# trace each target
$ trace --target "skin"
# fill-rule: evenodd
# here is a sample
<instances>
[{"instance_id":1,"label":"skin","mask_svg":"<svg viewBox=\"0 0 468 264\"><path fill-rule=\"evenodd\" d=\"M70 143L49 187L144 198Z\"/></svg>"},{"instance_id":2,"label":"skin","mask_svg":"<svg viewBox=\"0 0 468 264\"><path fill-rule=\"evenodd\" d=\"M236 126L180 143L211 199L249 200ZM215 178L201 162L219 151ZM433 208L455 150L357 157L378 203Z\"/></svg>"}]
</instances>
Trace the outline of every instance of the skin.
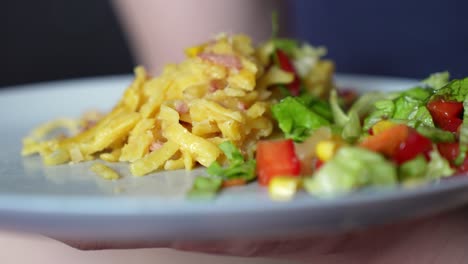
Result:
<instances>
[{"instance_id":1,"label":"skin","mask_svg":"<svg viewBox=\"0 0 468 264\"><path fill-rule=\"evenodd\" d=\"M266 40L271 34L271 12L283 9L279 1L275 0L238 0L234 1L226 0L191 0L179 1L145 0L134 1L120 0L114 0L114 6L127 36L128 42L133 52L136 62L145 66L150 72L157 74L165 64L177 62L183 59L183 50L195 44L204 42L219 33L246 33L256 41Z\"/></svg>"},{"instance_id":2,"label":"skin","mask_svg":"<svg viewBox=\"0 0 468 264\"><path fill-rule=\"evenodd\" d=\"M264 257L292 260L305 263L371 263L375 264L396 263L468 263L468 253L465 249L468 242L468 208L464 207L453 211L445 212L435 216L403 222L335 235L321 235L311 234L298 238L287 237L275 240L236 240L197 242L180 241L164 242L144 242L140 241L121 243L110 241L93 242L65 241L68 245L83 250L146 248L162 247L188 251L237 256Z\"/></svg>"},{"instance_id":3,"label":"skin","mask_svg":"<svg viewBox=\"0 0 468 264\"><path fill-rule=\"evenodd\" d=\"M160 243L136 241L123 243L107 242L95 242L65 241L68 245L85 250L160 247L167 247L183 250L227 255L280 258L305 262L328 263L468 263L468 254L464 248L468 245L468 208L464 207L438 215L416 220L331 236L321 236L310 234L300 238L282 238L274 241L248 240L199 242L175 241ZM183 55L181 50L196 43L202 42L220 32L234 33L242 32L252 36L257 41L268 39L271 33L270 14L274 8L282 9L279 2L266 0L196 0L174 1L150 0L129 1L125 0L114 0L116 11L120 18L137 63L145 66L152 74L157 74L166 63L181 61Z\"/></svg>"}]
</instances>

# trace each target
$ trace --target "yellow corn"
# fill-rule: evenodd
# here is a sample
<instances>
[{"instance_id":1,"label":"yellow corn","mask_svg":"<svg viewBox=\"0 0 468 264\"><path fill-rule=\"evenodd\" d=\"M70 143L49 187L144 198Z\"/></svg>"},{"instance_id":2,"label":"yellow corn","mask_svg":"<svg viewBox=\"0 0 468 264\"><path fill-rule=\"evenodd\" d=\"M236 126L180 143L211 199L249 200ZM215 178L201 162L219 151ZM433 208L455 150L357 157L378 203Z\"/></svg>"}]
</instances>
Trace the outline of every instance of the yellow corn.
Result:
<instances>
[{"instance_id":1,"label":"yellow corn","mask_svg":"<svg viewBox=\"0 0 468 264\"><path fill-rule=\"evenodd\" d=\"M340 145L337 141L333 140L325 140L318 142L316 146L316 154L318 158L322 161L327 161L331 159L336 152Z\"/></svg>"},{"instance_id":2,"label":"yellow corn","mask_svg":"<svg viewBox=\"0 0 468 264\"><path fill-rule=\"evenodd\" d=\"M268 187L269 195L272 200L281 201L287 201L293 198L297 190L300 183L300 178L296 177L278 176L271 179Z\"/></svg>"},{"instance_id":3,"label":"yellow corn","mask_svg":"<svg viewBox=\"0 0 468 264\"><path fill-rule=\"evenodd\" d=\"M387 120L381 120L372 126L372 132L375 136L376 135L396 125L398 125L397 124L391 121Z\"/></svg>"},{"instance_id":4,"label":"yellow corn","mask_svg":"<svg viewBox=\"0 0 468 264\"><path fill-rule=\"evenodd\" d=\"M198 45L200 46L195 46L185 49L185 53L187 57L191 58L196 56L204 49L204 45Z\"/></svg>"}]
</instances>

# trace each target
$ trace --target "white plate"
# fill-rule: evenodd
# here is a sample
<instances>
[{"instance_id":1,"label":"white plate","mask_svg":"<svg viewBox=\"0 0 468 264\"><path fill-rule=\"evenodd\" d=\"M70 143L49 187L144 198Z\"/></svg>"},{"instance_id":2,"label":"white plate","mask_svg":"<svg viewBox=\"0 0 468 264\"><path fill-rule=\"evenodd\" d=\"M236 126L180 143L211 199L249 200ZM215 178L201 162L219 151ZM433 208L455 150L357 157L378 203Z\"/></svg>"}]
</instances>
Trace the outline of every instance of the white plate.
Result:
<instances>
[{"instance_id":1,"label":"white plate","mask_svg":"<svg viewBox=\"0 0 468 264\"><path fill-rule=\"evenodd\" d=\"M44 167L37 156L24 158L20 156L21 140L33 127L45 121L59 117L76 117L89 108L110 109L120 96L131 80L129 76L121 76L45 83L0 90L0 227L38 232L54 237L69 239L161 240L170 239L211 239L246 236L262 237L297 233L330 231L336 232L439 212L468 202L468 177L457 177L440 183L411 190L398 189L360 192L346 197L325 201L315 199L305 193L299 193L293 201L282 203L270 201L265 189L254 184L244 187L232 188L224 192L215 201L188 201L183 195L190 186L193 176L202 173L198 170L193 172L178 171L172 172L162 172L139 178L130 176L126 164L120 164L118 168L126 177L116 181L103 180L89 171L89 163L51 167ZM337 79L340 86L353 87L363 90L385 90L406 88L416 83L411 80L363 76L339 75Z\"/></svg>"}]
</instances>

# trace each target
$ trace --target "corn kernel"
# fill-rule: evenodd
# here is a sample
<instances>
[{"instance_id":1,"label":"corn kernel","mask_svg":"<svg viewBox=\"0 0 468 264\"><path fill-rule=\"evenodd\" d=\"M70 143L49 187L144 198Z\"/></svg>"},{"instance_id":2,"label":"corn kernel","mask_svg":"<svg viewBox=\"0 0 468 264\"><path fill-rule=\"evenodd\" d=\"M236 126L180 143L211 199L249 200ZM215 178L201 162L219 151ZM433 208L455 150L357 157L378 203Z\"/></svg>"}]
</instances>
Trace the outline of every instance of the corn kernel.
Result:
<instances>
[{"instance_id":1,"label":"corn kernel","mask_svg":"<svg viewBox=\"0 0 468 264\"><path fill-rule=\"evenodd\" d=\"M198 45L200 46L195 46L185 49L185 53L187 57L191 58L196 56L203 50L204 46L205 45Z\"/></svg>"},{"instance_id":2,"label":"corn kernel","mask_svg":"<svg viewBox=\"0 0 468 264\"><path fill-rule=\"evenodd\" d=\"M281 201L287 201L293 198L293 197L297 191L298 187L300 183L300 178L296 177L278 176L270 180L269 187L269 195L272 200Z\"/></svg>"},{"instance_id":3,"label":"corn kernel","mask_svg":"<svg viewBox=\"0 0 468 264\"><path fill-rule=\"evenodd\" d=\"M339 147L339 143L333 140L324 140L319 142L318 142L316 146L316 154L319 159L323 161L327 161L331 159L336 152Z\"/></svg>"},{"instance_id":4,"label":"corn kernel","mask_svg":"<svg viewBox=\"0 0 468 264\"><path fill-rule=\"evenodd\" d=\"M388 120L381 120L372 126L372 131L373 135L376 135L396 125L398 125L397 124Z\"/></svg>"}]
</instances>

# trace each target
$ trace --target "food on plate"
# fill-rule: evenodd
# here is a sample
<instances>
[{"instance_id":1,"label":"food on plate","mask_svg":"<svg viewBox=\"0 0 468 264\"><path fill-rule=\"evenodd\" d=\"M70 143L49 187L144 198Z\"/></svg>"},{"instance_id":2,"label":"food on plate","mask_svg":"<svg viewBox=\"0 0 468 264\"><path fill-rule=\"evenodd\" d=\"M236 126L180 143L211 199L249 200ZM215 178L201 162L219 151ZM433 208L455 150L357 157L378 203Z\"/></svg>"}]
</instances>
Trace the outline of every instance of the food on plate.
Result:
<instances>
[{"instance_id":1,"label":"food on plate","mask_svg":"<svg viewBox=\"0 0 468 264\"><path fill-rule=\"evenodd\" d=\"M89 114L79 122L52 122L40 127L24 139L23 155L39 153L47 165L53 165L93 160L98 158L110 162L129 162L132 175L141 176L159 170L191 169L198 164L208 167L215 162L223 163L226 158L218 145L226 141L232 142L246 156L253 157L258 140L272 135L274 128L274 121L269 107L288 94L298 94L304 87L321 95L332 88L333 62L320 59L324 52L323 48L316 49L307 45L299 46L295 41L277 39L276 41L294 48L305 79L309 82L307 86L300 86L299 78L289 57L293 55L292 51L276 49L272 40L255 49L249 37L242 35L229 36L222 34L209 42L186 49L187 59L180 64L167 65L160 76L150 78L142 66L135 69L135 79L111 112L105 115ZM73 127L71 135L43 140L54 129L62 125Z\"/></svg>"},{"instance_id":2,"label":"food on plate","mask_svg":"<svg viewBox=\"0 0 468 264\"><path fill-rule=\"evenodd\" d=\"M206 174L196 178L188 195L192 197L213 197L224 188L244 185L257 180L260 186L267 186L271 198L275 200L290 200L298 190L304 189L315 197L332 197L349 193L362 188L377 187L413 186L468 172L468 110L468 79L451 80L448 72L435 73L417 85L401 91L358 93L351 89L338 89L333 82L334 62L322 58L326 53L325 48L303 44L295 40L274 37L259 46L254 46L248 36L221 34L212 40L185 50L187 57L181 64L167 65L160 76L150 77L142 67L135 68L135 78L115 107L108 114L90 113L78 121L64 119L45 124L32 132L23 142L23 155L40 154L47 165L79 162L100 159L107 163L94 163L90 169L107 180L121 177L112 168L111 162L128 162L131 173L136 176L146 175L160 170L191 169L199 165L207 167ZM52 131L62 126L70 130L68 135L60 134L50 138Z\"/></svg>"}]
</instances>

